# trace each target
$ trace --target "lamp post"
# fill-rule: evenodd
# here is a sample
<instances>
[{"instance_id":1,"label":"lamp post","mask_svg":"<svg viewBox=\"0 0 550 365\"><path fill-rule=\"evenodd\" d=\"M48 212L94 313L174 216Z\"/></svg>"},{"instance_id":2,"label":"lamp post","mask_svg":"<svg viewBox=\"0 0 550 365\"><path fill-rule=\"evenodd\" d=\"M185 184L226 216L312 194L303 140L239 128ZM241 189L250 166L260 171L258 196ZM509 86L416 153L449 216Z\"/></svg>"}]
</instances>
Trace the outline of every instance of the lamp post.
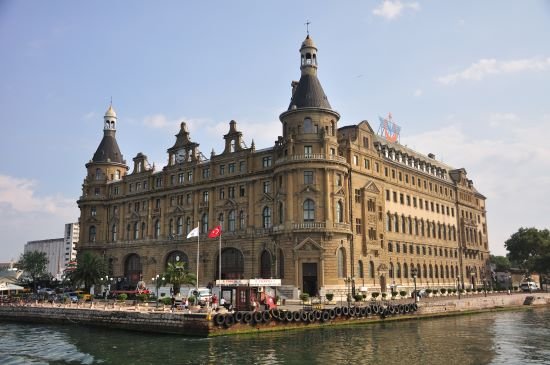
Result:
<instances>
[{"instance_id":1,"label":"lamp post","mask_svg":"<svg viewBox=\"0 0 550 365\"><path fill-rule=\"evenodd\" d=\"M512 292L512 288L513 290L512 283L512 277L509 273L508 278L509 284L509 288L508 290L510 295Z\"/></svg>"},{"instance_id":2,"label":"lamp post","mask_svg":"<svg viewBox=\"0 0 550 365\"><path fill-rule=\"evenodd\" d=\"M459 301L461 298L461 294L460 281L460 277L461 276L457 275L457 289L458 297Z\"/></svg>"},{"instance_id":3,"label":"lamp post","mask_svg":"<svg viewBox=\"0 0 550 365\"><path fill-rule=\"evenodd\" d=\"M347 298L348 308L351 304L351 292L350 294L352 278L351 277L347 277L343 279L346 285L347 294Z\"/></svg>"},{"instance_id":4,"label":"lamp post","mask_svg":"<svg viewBox=\"0 0 550 365\"><path fill-rule=\"evenodd\" d=\"M417 268L415 267L414 266L411 270L411 274L413 278L414 286L414 298L415 304L418 301L417 298L416 284L417 272Z\"/></svg>"},{"instance_id":5,"label":"lamp post","mask_svg":"<svg viewBox=\"0 0 550 365\"><path fill-rule=\"evenodd\" d=\"M153 283L155 283L156 293L156 307L158 307L159 303L159 289L162 284L163 286L164 280L165 282L165 277L161 277L158 273L154 278L152 278Z\"/></svg>"},{"instance_id":6,"label":"lamp post","mask_svg":"<svg viewBox=\"0 0 550 365\"><path fill-rule=\"evenodd\" d=\"M484 296L487 297L486 280L486 276L485 269L483 269L482 272L483 287L484 291Z\"/></svg>"}]
</instances>

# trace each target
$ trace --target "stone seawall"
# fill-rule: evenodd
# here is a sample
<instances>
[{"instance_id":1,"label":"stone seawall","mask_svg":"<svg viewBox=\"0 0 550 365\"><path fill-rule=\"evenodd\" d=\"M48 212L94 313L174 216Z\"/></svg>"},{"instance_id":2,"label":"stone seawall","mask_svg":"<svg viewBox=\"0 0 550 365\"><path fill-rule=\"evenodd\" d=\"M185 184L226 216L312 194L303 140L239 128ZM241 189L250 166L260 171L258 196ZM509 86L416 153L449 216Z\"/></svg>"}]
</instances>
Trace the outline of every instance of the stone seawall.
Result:
<instances>
[{"instance_id":1,"label":"stone seawall","mask_svg":"<svg viewBox=\"0 0 550 365\"><path fill-rule=\"evenodd\" d=\"M6 320L20 322L77 325L85 325L147 332L175 334L204 337L208 337L210 321L206 321L206 314L178 313L166 312L118 310L85 308L73 308L50 306L0 306L0 320Z\"/></svg>"},{"instance_id":2,"label":"stone seawall","mask_svg":"<svg viewBox=\"0 0 550 365\"><path fill-rule=\"evenodd\" d=\"M110 308L106 306L86 307L40 305L8 305L0 306L0 320L24 322L91 326L147 332L174 334L203 337L247 333L301 329L313 329L328 326L339 326L353 324L363 324L391 320L409 320L477 312L533 306L550 306L550 293L517 293L512 295L468 295L461 298L453 297L446 297L423 299L418 303L418 311L409 314L354 316L341 316L325 321L287 321L271 319L266 322L253 322L247 325L243 322L233 323L229 326L225 325L215 325L213 317L206 313L190 313L159 311L152 308L128 307ZM283 309L295 312L302 310L301 306L287 307ZM335 306L327 306L322 310L329 310ZM388 303L376 302L385 307ZM410 299L407 303L413 303Z\"/></svg>"}]
</instances>

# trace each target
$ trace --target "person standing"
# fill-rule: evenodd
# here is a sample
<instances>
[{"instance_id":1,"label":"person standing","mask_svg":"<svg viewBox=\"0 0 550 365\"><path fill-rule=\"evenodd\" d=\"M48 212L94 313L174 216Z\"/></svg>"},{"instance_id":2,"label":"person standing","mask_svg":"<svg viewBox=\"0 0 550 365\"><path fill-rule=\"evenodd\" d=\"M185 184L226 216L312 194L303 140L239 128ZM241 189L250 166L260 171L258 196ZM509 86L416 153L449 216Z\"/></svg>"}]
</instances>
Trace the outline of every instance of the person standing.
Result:
<instances>
[{"instance_id":1,"label":"person standing","mask_svg":"<svg viewBox=\"0 0 550 365\"><path fill-rule=\"evenodd\" d=\"M213 293L212 298L212 309L215 310L218 308L218 299L215 293L214 295Z\"/></svg>"}]
</instances>

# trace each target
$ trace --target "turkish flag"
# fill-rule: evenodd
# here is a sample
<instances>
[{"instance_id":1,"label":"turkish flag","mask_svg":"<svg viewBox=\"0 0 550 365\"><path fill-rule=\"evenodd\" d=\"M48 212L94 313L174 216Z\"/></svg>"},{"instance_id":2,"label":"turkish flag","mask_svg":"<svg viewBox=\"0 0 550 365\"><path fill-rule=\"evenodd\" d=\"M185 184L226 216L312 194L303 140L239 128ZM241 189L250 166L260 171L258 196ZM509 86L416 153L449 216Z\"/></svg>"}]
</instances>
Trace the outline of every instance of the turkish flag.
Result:
<instances>
[{"instance_id":1,"label":"turkish flag","mask_svg":"<svg viewBox=\"0 0 550 365\"><path fill-rule=\"evenodd\" d=\"M211 238L215 238L220 236L221 234L221 226L217 226L209 232L208 237Z\"/></svg>"}]
</instances>

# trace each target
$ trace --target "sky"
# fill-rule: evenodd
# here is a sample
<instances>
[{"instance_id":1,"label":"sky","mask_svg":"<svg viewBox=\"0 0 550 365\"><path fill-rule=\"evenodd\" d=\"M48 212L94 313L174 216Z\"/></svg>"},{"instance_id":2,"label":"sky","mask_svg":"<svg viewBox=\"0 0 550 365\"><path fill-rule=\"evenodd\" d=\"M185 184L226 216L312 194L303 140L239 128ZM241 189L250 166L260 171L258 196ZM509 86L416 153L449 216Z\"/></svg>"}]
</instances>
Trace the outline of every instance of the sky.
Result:
<instances>
[{"instance_id":1,"label":"sky","mask_svg":"<svg viewBox=\"0 0 550 365\"><path fill-rule=\"evenodd\" d=\"M401 143L423 154L434 153L437 159L455 168L465 168L475 187L487 198L489 245L493 254L505 255L504 242L520 227L550 228L550 131L550 1L465 0L455 1L392 0L344 1L137 1L1 0L0 5L0 157L0 262L19 259L26 241L62 237L65 223L78 221L78 204L86 167L102 138L103 116L111 100L118 116L117 141L128 163L141 151L159 169L167 164L167 148L172 147L181 122L185 120L202 153L221 152L230 121L235 120L249 147L253 139L257 149L271 147L282 131L278 115L287 109L291 94L291 80L299 80L299 47L306 35L306 21L318 49L318 76L333 108L341 114L340 127L367 120L376 131L379 117L392 113L394 121L401 126Z\"/></svg>"}]
</instances>

